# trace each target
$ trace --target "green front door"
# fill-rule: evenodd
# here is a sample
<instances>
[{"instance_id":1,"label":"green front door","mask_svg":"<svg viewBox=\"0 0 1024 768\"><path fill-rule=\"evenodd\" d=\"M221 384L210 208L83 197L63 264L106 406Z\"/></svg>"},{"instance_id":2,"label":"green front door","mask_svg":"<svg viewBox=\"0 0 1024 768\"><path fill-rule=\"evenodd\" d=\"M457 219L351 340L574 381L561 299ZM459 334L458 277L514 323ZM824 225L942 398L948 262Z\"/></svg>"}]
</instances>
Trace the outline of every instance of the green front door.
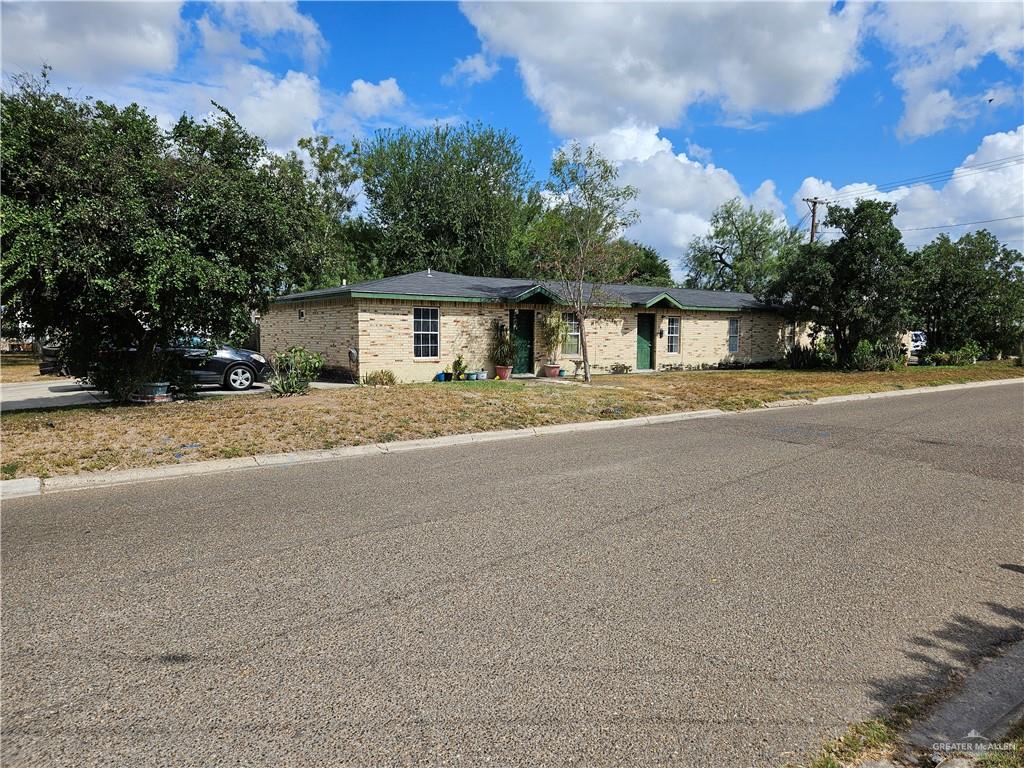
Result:
<instances>
[{"instance_id":1,"label":"green front door","mask_svg":"<svg viewBox=\"0 0 1024 768\"><path fill-rule=\"evenodd\" d=\"M534 341L534 310L509 310L509 326L511 330L511 335L516 347L516 357L512 372L516 374L527 373L533 373Z\"/></svg>"},{"instance_id":2,"label":"green front door","mask_svg":"<svg viewBox=\"0 0 1024 768\"><path fill-rule=\"evenodd\" d=\"M637 314L637 353L636 370L650 370L653 366L652 354L654 334L654 314Z\"/></svg>"}]
</instances>

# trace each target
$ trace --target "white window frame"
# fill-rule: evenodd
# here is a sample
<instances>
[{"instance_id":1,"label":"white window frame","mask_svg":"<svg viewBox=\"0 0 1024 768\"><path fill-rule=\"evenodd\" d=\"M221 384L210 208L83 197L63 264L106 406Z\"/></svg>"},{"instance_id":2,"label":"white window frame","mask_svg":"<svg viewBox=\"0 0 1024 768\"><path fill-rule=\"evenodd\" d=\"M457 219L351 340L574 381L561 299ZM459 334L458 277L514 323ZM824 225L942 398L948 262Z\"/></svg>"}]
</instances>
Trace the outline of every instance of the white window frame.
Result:
<instances>
[{"instance_id":1,"label":"white window frame","mask_svg":"<svg viewBox=\"0 0 1024 768\"><path fill-rule=\"evenodd\" d=\"M669 354L679 354L681 349L681 317L677 316L667 316L666 343L666 352ZM673 320L675 324L675 333L672 332ZM675 343L673 348L673 339Z\"/></svg>"},{"instance_id":2,"label":"white window frame","mask_svg":"<svg viewBox=\"0 0 1024 768\"><path fill-rule=\"evenodd\" d=\"M729 318L728 323L728 335L727 348L729 354L734 354L739 352L740 340L740 318Z\"/></svg>"},{"instance_id":3,"label":"white window frame","mask_svg":"<svg viewBox=\"0 0 1024 768\"><path fill-rule=\"evenodd\" d=\"M797 339L797 321L787 322L785 333L786 333L786 343L788 347L792 347L796 345Z\"/></svg>"},{"instance_id":4,"label":"white window frame","mask_svg":"<svg viewBox=\"0 0 1024 768\"><path fill-rule=\"evenodd\" d=\"M433 361L439 359L441 350L440 343L440 325L441 321L440 308L436 307L414 307L412 317L412 334L413 356L414 360L420 360ZM417 343L417 335L422 336L435 336L436 354L424 356L420 356L416 354L417 348L425 345ZM432 331L417 330L417 312L430 312L434 313L436 324L436 330ZM420 318L421 323L424 318Z\"/></svg>"},{"instance_id":5,"label":"white window frame","mask_svg":"<svg viewBox=\"0 0 1024 768\"><path fill-rule=\"evenodd\" d=\"M561 354L568 356L577 356L581 354L581 340L580 325L577 316L572 312L562 312L562 318L569 329L563 342L561 349ZM570 348L570 341L575 341L575 349Z\"/></svg>"}]
</instances>

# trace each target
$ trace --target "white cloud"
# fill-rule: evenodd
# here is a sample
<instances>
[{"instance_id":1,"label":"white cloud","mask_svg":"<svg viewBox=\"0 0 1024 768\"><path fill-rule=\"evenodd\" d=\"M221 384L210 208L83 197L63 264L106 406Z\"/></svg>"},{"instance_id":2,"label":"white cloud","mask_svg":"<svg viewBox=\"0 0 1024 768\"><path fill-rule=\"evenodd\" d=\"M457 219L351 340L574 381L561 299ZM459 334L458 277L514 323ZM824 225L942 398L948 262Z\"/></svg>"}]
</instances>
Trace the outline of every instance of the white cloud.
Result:
<instances>
[{"instance_id":1,"label":"white cloud","mask_svg":"<svg viewBox=\"0 0 1024 768\"><path fill-rule=\"evenodd\" d=\"M669 261L676 279L682 280L680 262L691 239L708 231L711 215L718 206L735 196L758 208L770 210L782 219L785 205L776 194L774 182L765 180L752 195L745 195L736 178L727 170L689 157L687 153L676 153L671 142L659 134L656 127L631 125L592 137L588 140L619 168L619 183L634 185L640 192L636 203L642 219L626 234L654 247Z\"/></svg>"},{"instance_id":2,"label":"white cloud","mask_svg":"<svg viewBox=\"0 0 1024 768\"><path fill-rule=\"evenodd\" d=\"M260 68L251 66L242 70L226 86L231 89L225 104L234 111L238 120L250 130L265 139L272 148L282 150L294 147L298 139L315 133L315 124L321 114L319 80L304 73L290 71L281 79Z\"/></svg>"},{"instance_id":3,"label":"white cloud","mask_svg":"<svg viewBox=\"0 0 1024 768\"><path fill-rule=\"evenodd\" d=\"M361 79L354 80L344 102L347 110L362 119L372 118L395 110L403 105L405 101L405 95L398 85L396 79L392 77L381 81L375 84Z\"/></svg>"},{"instance_id":4,"label":"white cloud","mask_svg":"<svg viewBox=\"0 0 1024 768\"><path fill-rule=\"evenodd\" d=\"M858 66L857 46L864 7L850 2L838 13L827 4L734 3L592 4L570 3L540 4L469 3L462 6L490 53L515 57L529 97L545 111L553 129L561 135L593 135L625 123L675 125L687 107L699 101L717 101L729 115L745 116L756 111L783 113L810 110L830 101L841 78Z\"/></svg>"},{"instance_id":5,"label":"white cloud","mask_svg":"<svg viewBox=\"0 0 1024 768\"><path fill-rule=\"evenodd\" d=\"M712 158L712 150L704 147L686 138L686 151L689 156L701 162L710 162Z\"/></svg>"},{"instance_id":6,"label":"white cloud","mask_svg":"<svg viewBox=\"0 0 1024 768\"><path fill-rule=\"evenodd\" d=\"M44 63L53 67L55 78L72 78L79 83L107 82L117 78L143 73L168 73L174 69L178 61L179 39L183 29L180 17L181 2L96 2L51 2L47 3L5 2L2 6L2 64L5 75L24 71L36 74Z\"/></svg>"},{"instance_id":7,"label":"white cloud","mask_svg":"<svg viewBox=\"0 0 1024 768\"><path fill-rule=\"evenodd\" d=\"M181 3L149 2L124 3L104 2L100 3L3 3L3 60L5 71L36 67L44 59L54 66L53 79L58 87L88 82L90 96L122 104L135 101L150 109L163 127L170 127L183 112L200 117L211 113L213 100L231 110L243 126L265 139L277 152L293 148L298 138L313 134L324 117L323 103L329 99L313 69L327 45L314 20L299 11L294 2L217 3L205 6L202 15L192 23L181 19ZM262 64L270 51L300 60L309 71L288 70L279 75ZM366 94L356 94L355 101L364 107L370 99ZM385 100L390 87L385 80L383 92ZM178 48L193 46L186 56Z\"/></svg>"},{"instance_id":8,"label":"white cloud","mask_svg":"<svg viewBox=\"0 0 1024 768\"><path fill-rule=\"evenodd\" d=\"M489 61L481 52L457 60L450 71L442 77L441 82L445 85L450 86L460 83L472 85L487 81L494 77L500 69L499 65Z\"/></svg>"},{"instance_id":9,"label":"white cloud","mask_svg":"<svg viewBox=\"0 0 1024 768\"><path fill-rule=\"evenodd\" d=\"M874 184L860 182L836 188L831 182L809 177L804 180L793 199L794 205L802 205L801 198L815 196L828 199L841 195L840 205L853 205L856 196L895 202L900 210L895 222L903 231L908 247L914 248L933 239L944 230L920 228L996 219L1006 220L963 227L952 227L947 231L955 238L966 232L985 227L1016 249L1022 249L1024 232L1024 219L1019 218L1024 212L1024 164L1002 164L989 171L981 171L977 166L1024 153L1024 124L1013 131L992 134L984 137L976 151L965 158L950 181L938 186L923 184L899 187L882 193Z\"/></svg>"},{"instance_id":10,"label":"white cloud","mask_svg":"<svg viewBox=\"0 0 1024 768\"><path fill-rule=\"evenodd\" d=\"M989 103L990 93L955 94L958 76L963 72L977 67L986 56L994 55L1019 74L1020 53L1024 47L1024 5L1017 3L986 2L962 3L883 3L871 18L872 28L898 59L894 80L904 92L905 113L896 130L901 137L911 139L932 134L956 124L971 120Z\"/></svg>"},{"instance_id":11,"label":"white cloud","mask_svg":"<svg viewBox=\"0 0 1024 768\"><path fill-rule=\"evenodd\" d=\"M295 2L251 2L226 2L215 6L222 16L226 26L248 33L260 39L274 42L277 50L287 41L295 42L307 66L313 67L327 48L327 44L314 20L299 11Z\"/></svg>"}]
</instances>

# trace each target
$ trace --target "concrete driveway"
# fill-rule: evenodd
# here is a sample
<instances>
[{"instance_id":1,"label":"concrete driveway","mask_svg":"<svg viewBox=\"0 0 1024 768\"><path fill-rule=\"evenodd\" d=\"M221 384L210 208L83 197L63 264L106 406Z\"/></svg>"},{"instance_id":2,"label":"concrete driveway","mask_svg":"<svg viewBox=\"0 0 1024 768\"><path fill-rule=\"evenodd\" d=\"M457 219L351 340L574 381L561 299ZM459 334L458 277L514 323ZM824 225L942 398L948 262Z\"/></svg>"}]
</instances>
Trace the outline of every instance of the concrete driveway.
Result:
<instances>
[{"instance_id":1,"label":"concrete driveway","mask_svg":"<svg viewBox=\"0 0 1024 768\"><path fill-rule=\"evenodd\" d=\"M55 378L42 381L0 384L0 410L7 411L95 404L110 401L104 394L81 384L75 378ZM243 392L234 392L215 386L200 386L197 391L198 397L209 397L225 395L233 396L237 395L256 394L267 391L266 384L258 384Z\"/></svg>"},{"instance_id":2,"label":"concrete driveway","mask_svg":"<svg viewBox=\"0 0 1024 768\"><path fill-rule=\"evenodd\" d=\"M702 766L773 766L803 758L850 723L873 716L907 695L931 689L985 650L1024 633L1023 387L1018 384L634 428L456 447L11 500L2 505L2 755L4 765Z\"/></svg>"}]
</instances>

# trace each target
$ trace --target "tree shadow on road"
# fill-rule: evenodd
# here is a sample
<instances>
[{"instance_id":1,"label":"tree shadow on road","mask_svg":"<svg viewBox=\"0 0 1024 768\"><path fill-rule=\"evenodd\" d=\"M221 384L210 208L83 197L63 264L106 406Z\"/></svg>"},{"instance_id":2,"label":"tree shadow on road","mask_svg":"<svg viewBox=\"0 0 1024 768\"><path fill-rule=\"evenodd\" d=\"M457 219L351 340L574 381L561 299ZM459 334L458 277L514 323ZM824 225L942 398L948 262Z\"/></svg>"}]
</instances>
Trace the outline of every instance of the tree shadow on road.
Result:
<instances>
[{"instance_id":1,"label":"tree shadow on road","mask_svg":"<svg viewBox=\"0 0 1024 768\"><path fill-rule=\"evenodd\" d=\"M877 704L876 717L889 719L903 725L922 716L934 703L945 698L959 686L966 672L984 659L997 655L1002 648L1024 639L1024 607L985 601L982 605L987 611L982 617L958 613L946 621L937 630L910 638L911 647L904 653L918 671L889 678L876 678L869 680L871 697Z\"/></svg>"}]
</instances>

